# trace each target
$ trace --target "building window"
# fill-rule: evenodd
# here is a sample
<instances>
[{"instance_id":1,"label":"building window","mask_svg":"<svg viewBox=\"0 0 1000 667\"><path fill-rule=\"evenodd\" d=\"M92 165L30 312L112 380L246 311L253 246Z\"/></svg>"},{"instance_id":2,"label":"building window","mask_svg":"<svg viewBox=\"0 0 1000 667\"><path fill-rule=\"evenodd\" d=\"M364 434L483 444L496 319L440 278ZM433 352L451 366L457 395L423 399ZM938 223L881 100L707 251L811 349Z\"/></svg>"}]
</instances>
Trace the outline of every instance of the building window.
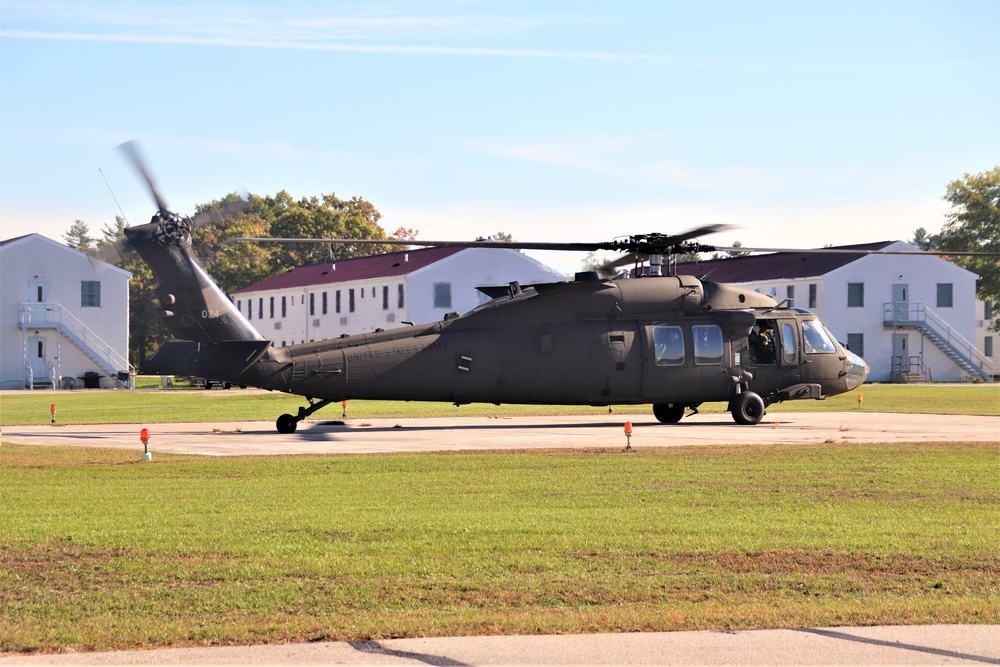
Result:
<instances>
[{"instance_id":1,"label":"building window","mask_svg":"<svg viewBox=\"0 0 1000 667\"><path fill-rule=\"evenodd\" d=\"M242 304L241 300L237 300L236 304L237 306L237 310L242 313Z\"/></svg>"},{"instance_id":2,"label":"building window","mask_svg":"<svg viewBox=\"0 0 1000 667\"><path fill-rule=\"evenodd\" d=\"M349 312L355 312L355 288L350 288L348 294L349 308Z\"/></svg>"},{"instance_id":3,"label":"building window","mask_svg":"<svg viewBox=\"0 0 1000 667\"><path fill-rule=\"evenodd\" d=\"M312 316L315 314L315 293L309 293L309 315Z\"/></svg>"},{"instance_id":4,"label":"building window","mask_svg":"<svg viewBox=\"0 0 1000 667\"><path fill-rule=\"evenodd\" d=\"M81 307L101 307L101 285L100 281L81 281Z\"/></svg>"},{"instance_id":5,"label":"building window","mask_svg":"<svg viewBox=\"0 0 1000 667\"><path fill-rule=\"evenodd\" d=\"M286 296L282 296L281 299L281 317L285 319L287 312L286 300Z\"/></svg>"},{"instance_id":6,"label":"building window","mask_svg":"<svg viewBox=\"0 0 1000 667\"><path fill-rule=\"evenodd\" d=\"M786 293L787 307L794 307L795 287L794 285L787 285L786 288Z\"/></svg>"},{"instance_id":7,"label":"building window","mask_svg":"<svg viewBox=\"0 0 1000 667\"><path fill-rule=\"evenodd\" d=\"M269 299L269 315L270 319L274 319L275 313L275 301L272 295Z\"/></svg>"},{"instance_id":8,"label":"building window","mask_svg":"<svg viewBox=\"0 0 1000 667\"><path fill-rule=\"evenodd\" d=\"M258 319L263 319L263 300L262 296L259 300L258 315Z\"/></svg>"},{"instance_id":9,"label":"building window","mask_svg":"<svg viewBox=\"0 0 1000 667\"><path fill-rule=\"evenodd\" d=\"M452 308L451 283L435 283L433 287L434 291L433 298L433 308Z\"/></svg>"},{"instance_id":10,"label":"building window","mask_svg":"<svg viewBox=\"0 0 1000 667\"><path fill-rule=\"evenodd\" d=\"M984 301L984 319L989 320L993 318L994 310L994 303L991 301Z\"/></svg>"},{"instance_id":11,"label":"building window","mask_svg":"<svg viewBox=\"0 0 1000 667\"><path fill-rule=\"evenodd\" d=\"M383 310L389 310L389 286L384 284L382 291L382 306Z\"/></svg>"},{"instance_id":12,"label":"building window","mask_svg":"<svg viewBox=\"0 0 1000 667\"><path fill-rule=\"evenodd\" d=\"M953 284L949 283L937 283L937 295L936 308L949 308L953 307Z\"/></svg>"},{"instance_id":13,"label":"building window","mask_svg":"<svg viewBox=\"0 0 1000 667\"><path fill-rule=\"evenodd\" d=\"M335 295L335 312L339 314L341 311L341 290L336 290Z\"/></svg>"},{"instance_id":14,"label":"building window","mask_svg":"<svg viewBox=\"0 0 1000 667\"><path fill-rule=\"evenodd\" d=\"M860 357L864 358L864 334L858 333L847 333L847 346L849 350Z\"/></svg>"},{"instance_id":15,"label":"building window","mask_svg":"<svg viewBox=\"0 0 1000 667\"><path fill-rule=\"evenodd\" d=\"M252 299L248 299L248 312L247 316L248 320L252 320L253 315Z\"/></svg>"},{"instance_id":16,"label":"building window","mask_svg":"<svg viewBox=\"0 0 1000 667\"><path fill-rule=\"evenodd\" d=\"M848 283L847 306L850 307L864 307L864 283Z\"/></svg>"},{"instance_id":17,"label":"building window","mask_svg":"<svg viewBox=\"0 0 1000 667\"><path fill-rule=\"evenodd\" d=\"M325 290L322 294L322 300L321 311L323 315L328 314L328 294Z\"/></svg>"},{"instance_id":18,"label":"building window","mask_svg":"<svg viewBox=\"0 0 1000 667\"><path fill-rule=\"evenodd\" d=\"M983 352L986 357L993 358L993 336L992 335L984 337L984 348Z\"/></svg>"},{"instance_id":19,"label":"building window","mask_svg":"<svg viewBox=\"0 0 1000 667\"><path fill-rule=\"evenodd\" d=\"M817 306L817 284L809 284L808 307L810 309L815 309Z\"/></svg>"},{"instance_id":20,"label":"building window","mask_svg":"<svg viewBox=\"0 0 1000 667\"><path fill-rule=\"evenodd\" d=\"M398 287L397 302L397 306L400 310L404 308L404 285L399 283Z\"/></svg>"}]
</instances>

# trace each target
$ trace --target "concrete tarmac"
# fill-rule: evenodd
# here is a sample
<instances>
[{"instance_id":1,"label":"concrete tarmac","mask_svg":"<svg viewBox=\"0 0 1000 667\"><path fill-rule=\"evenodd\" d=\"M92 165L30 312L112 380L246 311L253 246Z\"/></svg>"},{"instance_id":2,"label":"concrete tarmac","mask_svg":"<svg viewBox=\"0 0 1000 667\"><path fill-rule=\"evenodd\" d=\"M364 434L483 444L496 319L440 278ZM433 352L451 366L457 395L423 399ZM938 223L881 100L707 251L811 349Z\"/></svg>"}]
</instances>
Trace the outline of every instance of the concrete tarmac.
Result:
<instances>
[{"instance_id":1,"label":"concrete tarmac","mask_svg":"<svg viewBox=\"0 0 1000 667\"><path fill-rule=\"evenodd\" d=\"M902 626L805 629L539 636L502 636L404 639L349 642L323 642L278 645L165 649L142 651L0 657L1 665L313 665L317 664L494 666L499 665L927 665L1000 664L1000 629L996 626L951 625L947 626Z\"/></svg>"},{"instance_id":2,"label":"concrete tarmac","mask_svg":"<svg viewBox=\"0 0 1000 667\"><path fill-rule=\"evenodd\" d=\"M155 452L225 456L295 454L346 454L511 449L642 447L736 444L745 445L957 441L1000 442L1000 417L878 413L861 411L829 413L770 413L756 426L737 426L728 414L698 414L675 425L661 425L650 415L594 415L487 418L387 419L305 420L293 434L278 434L273 422L172 423L164 424L4 426L1 439L11 443L125 448L143 452L138 432L145 427L150 431L149 450ZM626 420L633 424L633 435L628 441L623 430Z\"/></svg>"},{"instance_id":3,"label":"concrete tarmac","mask_svg":"<svg viewBox=\"0 0 1000 667\"><path fill-rule=\"evenodd\" d=\"M343 421L304 420L295 434L277 434L273 422L225 422L206 424L80 425L13 426L2 429L4 443L125 448L141 453L140 428L150 429L150 452L223 456L297 454L351 454L502 449L625 448L624 421L633 423L633 448L739 444L743 445L963 441L1000 443L1000 417L956 416L873 413L860 411L837 413L769 413L757 427L737 426L728 414L697 415L676 425L660 425L652 416L636 415L421 419L347 419ZM433 638L234 647L162 649L148 651L0 657L0 664L106 665L285 665L289 664L478 665L801 665L1000 664L1000 626L950 626L885 627L542 636Z\"/></svg>"}]
</instances>

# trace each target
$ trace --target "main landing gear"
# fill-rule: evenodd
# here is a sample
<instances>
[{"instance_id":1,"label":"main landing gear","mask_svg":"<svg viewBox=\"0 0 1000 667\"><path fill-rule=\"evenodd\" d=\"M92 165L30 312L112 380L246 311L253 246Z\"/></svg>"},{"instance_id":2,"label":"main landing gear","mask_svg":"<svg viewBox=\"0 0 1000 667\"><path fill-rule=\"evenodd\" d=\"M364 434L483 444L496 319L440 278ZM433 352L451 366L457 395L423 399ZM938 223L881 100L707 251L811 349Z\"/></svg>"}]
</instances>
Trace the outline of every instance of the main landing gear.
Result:
<instances>
[{"instance_id":1,"label":"main landing gear","mask_svg":"<svg viewBox=\"0 0 1000 667\"><path fill-rule=\"evenodd\" d=\"M297 427L298 422L304 419L313 413L331 403L334 399L326 399L316 402L312 398L308 398L309 403L309 407L300 407L296 416L287 413L279 416L276 421L276 427L278 432L284 434L290 434L295 432Z\"/></svg>"},{"instance_id":2,"label":"main landing gear","mask_svg":"<svg viewBox=\"0 0 1000 667\"><path fill-rule=\"evenodd\" d=\"M756 393L749 391L743 391L735 396L730 404L730 411L736 423L742 425L755 425L760 422L765 413L765 404L763 399Z\"/></svg>"}]
</instances>

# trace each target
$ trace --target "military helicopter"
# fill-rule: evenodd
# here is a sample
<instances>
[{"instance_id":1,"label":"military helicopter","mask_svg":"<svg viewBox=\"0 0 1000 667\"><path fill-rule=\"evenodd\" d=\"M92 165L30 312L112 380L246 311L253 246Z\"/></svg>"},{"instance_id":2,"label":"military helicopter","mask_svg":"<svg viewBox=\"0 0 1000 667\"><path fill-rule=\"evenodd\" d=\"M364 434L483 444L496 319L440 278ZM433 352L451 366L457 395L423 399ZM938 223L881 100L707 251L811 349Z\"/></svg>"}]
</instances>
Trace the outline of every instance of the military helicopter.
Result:
<instances>
[{"instance_id":1,"label":"military helicopter","mask_svg":"<svg viewBox=\"0 0 1000 667\"><path fill-rule=\"evenodd\" d=\"M139 371L146 374L183 375L301 395L309 404L276 419L277 431L292 434L300 421L329 404L349 399L540 404L608 406L650 404L657 421L673 425L705 402L726 402L736 424L758 425L770 404L786 400L819 399L853 390L865 380L869 369L863 360L840 345L816 316L804 309L783 307L769 296L736 286L685 275L662 275L662 258L680 253L716 250L691 239L725 228L716 224L676 235L647 234L601 243L534 243L398 241L405 246L447 246L584 251L612 250L626 253L606 267L612 269L650 257L648 276L612 281L595 272L578 273L573 281L480 288L491 299L464 315L453 314L440 321L281 347L262 337L202 268L191 249L191 231L213 219L184 217L169 210L133 145L125 144L126 152L152 193L158 209L148 224L125 228L125 244L137 251L155 275L162 318L175 339L163 345ZM357 239L324 239L315 241L360 243Z\"/></svg>"}]
</instances>

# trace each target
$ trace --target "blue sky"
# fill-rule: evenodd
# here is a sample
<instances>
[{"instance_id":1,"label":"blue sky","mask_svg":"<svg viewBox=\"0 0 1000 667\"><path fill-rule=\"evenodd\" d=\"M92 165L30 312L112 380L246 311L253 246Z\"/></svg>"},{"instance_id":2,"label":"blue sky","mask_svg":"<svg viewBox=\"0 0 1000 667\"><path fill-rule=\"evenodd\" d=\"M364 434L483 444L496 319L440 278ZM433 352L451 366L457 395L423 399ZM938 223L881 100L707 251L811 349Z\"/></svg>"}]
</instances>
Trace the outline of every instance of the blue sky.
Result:
<instances>
[{"instance_id":1,"label":"blue sky","mask_svg":"<svg viewBox=\"0 0 1000 667\"><path fill-rule=\"evenodd\" d=\"M704 240L722 244L805 247L909 238L918 226L937 232L949 207L941 199L947 182L1000 164L1000 4L997 0L794 2L419 1L415 2L156 2L4 0L0 8L0 238L38 231L57 240L79 218L96 233L119 212L102 172L131 224L145 223L155 207L114 146L138 138L172 209L183 213L232 191L365 197L382 212L384 228L415 227L421 239L466 239L505 230L519 240L606 240L634 233L675 232L710 222L740 227ZM567 272L578 268L583 257L530 253Z\"/></svg>"}]
</instances>

